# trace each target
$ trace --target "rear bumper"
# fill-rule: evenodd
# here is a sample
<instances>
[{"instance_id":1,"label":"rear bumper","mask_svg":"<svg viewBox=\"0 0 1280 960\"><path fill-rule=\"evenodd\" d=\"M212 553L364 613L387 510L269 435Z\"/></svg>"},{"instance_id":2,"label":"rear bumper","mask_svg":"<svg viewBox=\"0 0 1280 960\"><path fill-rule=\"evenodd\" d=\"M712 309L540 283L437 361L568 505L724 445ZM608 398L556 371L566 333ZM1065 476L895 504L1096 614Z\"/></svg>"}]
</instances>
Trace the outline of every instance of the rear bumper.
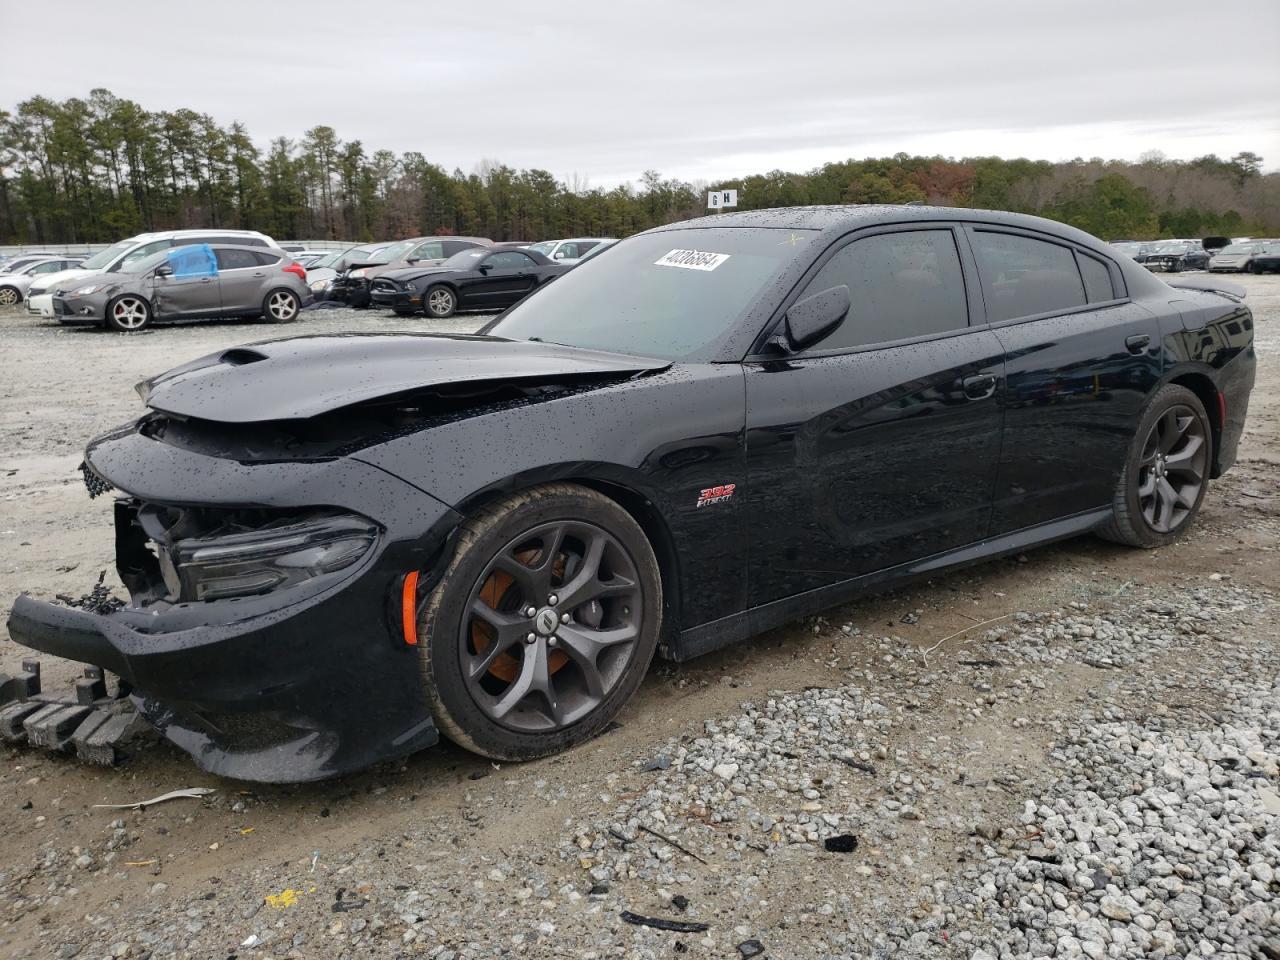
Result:
<instances>
[{"instance_id":1,"label":"rear bumper","mask_svg":"<svg viewBox=\"0 0 1280 960\"><path fill-rule=\"evenodd\" d=\"M292 782L326 778L430 746L438 740L422 686L418 651L406 643L399 626L399 600L404 574L428 565L460 518L447 506L385 472L354 459L317 463L243 465L174 448L131 431L120 431L92 443L86 458L94 472L140 499L210 505L256 504L266 506L329 504L358 512L378 522L383 531L374 547L356 566L319 586L308 585L239 600L181 603L136 601L114 612L92 612L20 596L7 622L11 638L31 649L106 668L131 684L138 712L208 772L249 781ZM117 507L117 560L126 576L131 515L130 498Z\"/></svg>"}]
</instances>

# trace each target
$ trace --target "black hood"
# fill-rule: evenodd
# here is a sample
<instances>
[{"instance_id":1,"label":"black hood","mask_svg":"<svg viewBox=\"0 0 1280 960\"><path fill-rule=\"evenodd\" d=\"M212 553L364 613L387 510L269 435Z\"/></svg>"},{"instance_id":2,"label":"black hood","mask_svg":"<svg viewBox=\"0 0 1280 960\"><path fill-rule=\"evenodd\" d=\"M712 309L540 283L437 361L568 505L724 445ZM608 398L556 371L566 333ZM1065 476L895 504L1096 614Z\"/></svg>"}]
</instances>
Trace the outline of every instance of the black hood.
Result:
<instances>
[{"instance_id":1,"label":"black hood","mask_svg":"<svg viewBox=\"0 0 1280 960\"><path fill-rule=\"evenodd\" d=\"M139 394L151 409L179 416L228 423L247 423L309 418L356 404L449 384L534 381L636 373L666 368L670 362L559 345L481 336L425 334L352 334L304 337L264 342L220 351L178 367L138 385Z\"/></svg>"}]
</instances>

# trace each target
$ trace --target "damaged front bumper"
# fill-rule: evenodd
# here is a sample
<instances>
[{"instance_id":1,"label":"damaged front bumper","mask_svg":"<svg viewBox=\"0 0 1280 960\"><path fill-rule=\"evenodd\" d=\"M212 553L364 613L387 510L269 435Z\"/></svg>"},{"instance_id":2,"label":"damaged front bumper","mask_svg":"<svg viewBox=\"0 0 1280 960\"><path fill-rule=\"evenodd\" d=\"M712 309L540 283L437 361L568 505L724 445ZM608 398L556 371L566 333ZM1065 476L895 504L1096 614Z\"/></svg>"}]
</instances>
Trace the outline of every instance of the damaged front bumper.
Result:
<instances>
[{"instance_id":1,"label":"damaged front bumper","mask_svg":"<svg viewBox=\"0 0 1280 960\"><path fill-rule=\"evenodd\" d=\"M134 425L93 441L85 458L91 493L114 487L124 493L115 506L117 567L132 599L122 608L75 609L21 595L15 603L8 624L12 638L34 649L105 668L128 684L137 711L211 773L253 781L290 782L328 777L430 746L438 739L423 690L417 652L401 632L401 593L406 573L420 570L438 555L459 517L444 504L384 471L351 457L317 462L239 462L188 450L148 437ZM306 581L239 596L198 599L163 566L165 547L155 541L154 504L176 516L186 511L286 511L316 507L362 515L378 527L377 537L354 563ZM200 541L224 550L237 535Z\"/></svg>"}]
</instances>

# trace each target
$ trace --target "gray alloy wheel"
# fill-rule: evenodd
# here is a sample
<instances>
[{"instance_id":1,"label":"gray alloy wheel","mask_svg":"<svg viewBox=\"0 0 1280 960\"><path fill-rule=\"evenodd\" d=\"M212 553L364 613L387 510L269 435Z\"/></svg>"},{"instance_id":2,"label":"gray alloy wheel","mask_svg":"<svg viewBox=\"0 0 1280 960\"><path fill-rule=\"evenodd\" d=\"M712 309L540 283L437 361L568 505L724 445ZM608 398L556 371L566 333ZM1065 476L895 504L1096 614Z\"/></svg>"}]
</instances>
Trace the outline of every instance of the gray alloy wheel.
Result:
<instances>
[{"instance_id":1,"label":"gray alloy wheel","mask_svg":"<svg viewBox=\"0 0 1280 960\"><path fill-rule=\"evenodd\" d=\"M19 291L15 288L11 286L0 286L0 306L11 306L15 305L21 301L22 297Z\"/></svg>"},{"instance_id":2,"label":"gray alloy wheel","mask_svg":"<svg viewBox=\"0 0 1280 960\"><path fill-rule=\"evenodd\" d=\"M1170 384L1158 389L1140 419L1113 496L1111 519L1097 531L1101 536L1133 547L1156 548L1175 540L1189 528L1203 501L1212 469L1213 431L1199 396L1183 386Z\"/></svg>"},{"instance_id":3,"label":"gray alloy wheel","mask_svg":"<svg viewBox=\"0 0 1280 960\"><path fill-rule=\"evenodd\" d=\"M1186 521L1198 503L1201 491L1207 477L1209 445L1202 417L1185 404L1169 407L1152 426L1144 443L1137 490L1143 518L1153 531L1163 534L1173 533Z\"/></svg>"},{"instance_id":4,"label":"gray alloy wheel","mask_svg":"<svg viewBox=\"0 0 1280 960\"><path fill-rule=\"evenodd\" d=\"M444 286L436 286L430 288L424 296L424 308L427 315L435 318L442 319L450 317L455 313L457 304L456 296L453 290Z\"/></svg>"},{"instance_id":5,"label":"gray alloy wheel","mask_svg":"<svg viewBox=\"0 0 1280 960\"><path fill-rule=\"evenodd\" d=\"M652 547L635 520L615 500L576 484L553 483L515 494L482 509L462 525L449 565L429 594L419 598L418 645L432 713L440 732L462 746L492 759L527 760L560 752L599 733L639 687L655 651L662 620L662 584Z\"/></svg>"},{"instance_id":6,"label":"gray alloy wheel","mask_svg":"<svg viewBox=\"0 0 1280 960\"><path fill-rule=\"evenodd\" d=\"M299 298L289 290L275 290L267 296L264 302L264 318L270 322L277 323L285 323L293 321L297 317L300 307Z\"/></svg>"},{"instance_id":7,"label":"gray alloy wheel","mask_svg":"<svg viewBox=\"0 0 1280 960\"><path fill-rule=\"evenodd\" d=\"M147 327L151 319L151 309L146 300L139 296L131 294L126 294L115 299L108 304L106 312L106 323L109 328L122 332L137 332Z\"/></svg>"}]
</instances>

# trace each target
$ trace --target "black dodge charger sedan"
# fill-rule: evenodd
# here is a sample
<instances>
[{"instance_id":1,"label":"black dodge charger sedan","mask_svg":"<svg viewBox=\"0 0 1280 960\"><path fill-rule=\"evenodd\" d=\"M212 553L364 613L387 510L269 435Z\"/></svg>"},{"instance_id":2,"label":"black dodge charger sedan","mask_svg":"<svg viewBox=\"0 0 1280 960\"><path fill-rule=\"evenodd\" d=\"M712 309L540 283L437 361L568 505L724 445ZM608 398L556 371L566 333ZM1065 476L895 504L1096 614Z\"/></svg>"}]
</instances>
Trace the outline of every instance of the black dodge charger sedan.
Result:
<instances>
[{"instance_id":1,"label":"black dodge charger sedan","mask_svg":"<svg viewBox=\"0 0 1280 960\"><path fill-rule=\"evenodd\" d=\"M130 599L93 612L20 596L8 621L12 637L27 646L103 667L121 677L140 712L209 771L250 780L299 780L327 776L430 746L441 735L493 759L548 756L597 734L636 690L655 654L682 661L880 587L1091 531L1132 547L1161 547L1188 530L1211 481L1234 463L1256 369L1251 316L1232 284L1209 278L1173 287L1089 235L1047 220L1000 212L860 205L735 213L670 225L629 238L521 302L477 335L306 336L222 350L139 385L147 413L88 444L83 471L92 494L113 490L117 567Z\"/></svg>"},{"instance_id":2,"label":"black dodge charger sedan","mask_svg":"<svg viewBox=\"0 0 1280 960\"><path fill-rule=\"evenodd\" d=\"M458 310L477 310L500 311L516 303L531 292L572 269L573 265L554 262L536 251L499 246L465 250L436 265L407 268L386 273L372 280L370 294L374 304L391 307L397 314L410 315L420 311L433 318L442 319L450 317Z\"/></svg>"}]
</instances>

